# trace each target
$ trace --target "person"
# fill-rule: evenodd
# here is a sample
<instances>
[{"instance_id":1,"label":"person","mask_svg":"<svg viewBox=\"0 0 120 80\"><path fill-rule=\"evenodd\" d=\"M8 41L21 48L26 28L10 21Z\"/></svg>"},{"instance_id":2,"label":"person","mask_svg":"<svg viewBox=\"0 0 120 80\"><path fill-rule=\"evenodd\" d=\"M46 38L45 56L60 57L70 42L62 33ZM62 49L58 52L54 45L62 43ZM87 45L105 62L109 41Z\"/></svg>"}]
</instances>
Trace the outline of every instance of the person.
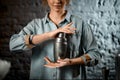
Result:
<instances>
[{"instance_id":1,"label":"person","mask_svg":"<svg viewBox=\"0 0 120 80\"><path fill-rule=\"evenodd\" d=\"M92 31L88 24L83 21L82 18L80 18L77 16L71 14L66 8L67 5L69 4L70 0L42 0L43 3L49 6L50 10L43 19L34 19L26 26L18 33L20 34L15 34L11 37L10 42L10 50L13 51L17 51L32 50L31 64L30 75L30 80L40 80L38 79L47 80L51 80L58 79L65 80L71 79L69 80L80 79L86 79L85 65L86 66L91 66L96 65L99 61L101 57L101 55L98 50L97 48L97 44ZM58 33L59 33L62 32L68 35L67 39L68 41L69 46L68 47L67 54L70 54L64 59L58 59L55 63L54 58L54 41Z\"/></svg>"}]
</instances>

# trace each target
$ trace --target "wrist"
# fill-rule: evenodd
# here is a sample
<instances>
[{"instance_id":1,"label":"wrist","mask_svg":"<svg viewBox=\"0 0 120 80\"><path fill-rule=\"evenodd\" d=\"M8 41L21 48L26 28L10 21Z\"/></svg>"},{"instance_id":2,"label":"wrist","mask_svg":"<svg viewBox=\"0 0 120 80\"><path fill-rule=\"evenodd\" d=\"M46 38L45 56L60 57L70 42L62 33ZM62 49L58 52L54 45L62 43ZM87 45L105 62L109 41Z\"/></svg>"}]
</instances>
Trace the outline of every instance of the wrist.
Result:
<instances>
[{"instance_id":1,"label":"wrist","mask_svg":"<svg viewBox=\"0 0 120 80\"><path fill-rule=\"evenodd\" d=\"M47 34L50 39L54 39L56 36L60 31L57 29L56 30L49 32L47 33L49 34Z\"/></svg>"},{"instance_id":2,"label":"wrist","mask_svg":"<svg viewBox=\"0 0 120 80\"><path fill-rule=\"evenodd\" d=\"M67 65L72 65L72 59L69 59Z\"/></svg>"},{"instance_id":3,"label":"wrist","mask_svg":"<svg viewBox=\"0 0 120 80\"><path fill-rule=\"evenodd\" d=\"M29 38L29 44L34 45L33 43L33 39L34 35L30 35Z\"/></svg>"}]
</instances>

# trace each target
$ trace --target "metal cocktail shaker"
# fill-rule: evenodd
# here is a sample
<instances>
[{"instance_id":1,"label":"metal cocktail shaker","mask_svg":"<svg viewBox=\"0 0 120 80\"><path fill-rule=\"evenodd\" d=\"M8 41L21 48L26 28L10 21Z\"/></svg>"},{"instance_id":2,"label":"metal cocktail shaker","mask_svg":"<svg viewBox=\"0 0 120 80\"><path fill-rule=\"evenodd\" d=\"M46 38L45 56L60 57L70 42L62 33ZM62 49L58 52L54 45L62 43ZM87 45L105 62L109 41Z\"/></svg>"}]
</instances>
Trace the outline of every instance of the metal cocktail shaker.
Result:
<instances>
[{"instance_id":1,"label":"metal cocktail shaker","mask_svg":"<svg viewBox=\"0 0 120 80\"><path fill-rule=\"evenodd\" d=\"M62 33L59 33L57 38L55 39L54 48L54 53L55 61L56 63L57 59L60 59L58 58L63 59L66 57L67 51L67 41L66 34L61 32Z\"/></svg>"}]
</instances>

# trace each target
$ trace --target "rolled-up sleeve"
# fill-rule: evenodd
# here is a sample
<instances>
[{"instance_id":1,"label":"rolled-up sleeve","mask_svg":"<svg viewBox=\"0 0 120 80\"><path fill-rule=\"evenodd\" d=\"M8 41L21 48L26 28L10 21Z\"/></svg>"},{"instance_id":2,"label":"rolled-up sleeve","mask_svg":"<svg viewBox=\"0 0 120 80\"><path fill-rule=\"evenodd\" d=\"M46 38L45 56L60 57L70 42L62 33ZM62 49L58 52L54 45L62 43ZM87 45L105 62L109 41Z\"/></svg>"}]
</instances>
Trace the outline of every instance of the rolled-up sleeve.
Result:
<instances>
[{"instance_id":1,"label":"rolled-up sleeve","mask_svg":"<svg viewBox=\"0 0 120 80\"><path fill-rule=\"evenodd\" d=\"M88 24L84 24L83 26L82 39L83 42L82 43L83 48L86 54L88 54L88 56L92 59L89 60L88 61L84 55L80 57L82 57L83 58L85 65L90 66L96 65L100 60L102 56L101 55L99 52L97 43L94 36L90 26Z\"/></svg>"},{"instance_id":2,"label":"rolled-up sleeve","mask_svg":"<svg viewBox=\"0 0 120 80\"><path fill-rule=\"evenodd\" d=\"M33 29L34 25L34 20L29 23L28 24L28 25L23 28L18 34L14 34L10 39L9 46L10 47L10 51L18 51L29 50L33 47L28 46L29 42L28 43L29 35L33 35L34 31L34 27Z\"/></svg>"}]
</instances>

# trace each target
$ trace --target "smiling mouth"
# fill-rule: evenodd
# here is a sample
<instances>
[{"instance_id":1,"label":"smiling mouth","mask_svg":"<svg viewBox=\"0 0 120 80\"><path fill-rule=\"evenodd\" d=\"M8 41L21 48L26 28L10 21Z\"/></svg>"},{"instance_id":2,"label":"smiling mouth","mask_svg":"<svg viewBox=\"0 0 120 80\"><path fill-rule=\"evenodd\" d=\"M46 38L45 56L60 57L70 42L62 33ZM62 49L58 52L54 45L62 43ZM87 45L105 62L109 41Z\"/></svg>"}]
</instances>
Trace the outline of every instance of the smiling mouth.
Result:
<instances>
[{"instance_id":1,"label":"smiling mouth","mask_svg":"<svg viewBox=\"0 0 120 80\"><path fill-rule=\"evenodd\" d=\"M59 3L57 3L53 5L57 6L61 6L63 4Z\"/></svg>"},{"instance_id":2,"label":"smiling mouth","mask_svg":"<svg viewBox=\"0 0 120 80\"><path fill-rule=\"evenodd\" d=\"M58 7L61 7L61 4L57 4L53 6L60 8Z\"/></svg>"}]
</instances>

